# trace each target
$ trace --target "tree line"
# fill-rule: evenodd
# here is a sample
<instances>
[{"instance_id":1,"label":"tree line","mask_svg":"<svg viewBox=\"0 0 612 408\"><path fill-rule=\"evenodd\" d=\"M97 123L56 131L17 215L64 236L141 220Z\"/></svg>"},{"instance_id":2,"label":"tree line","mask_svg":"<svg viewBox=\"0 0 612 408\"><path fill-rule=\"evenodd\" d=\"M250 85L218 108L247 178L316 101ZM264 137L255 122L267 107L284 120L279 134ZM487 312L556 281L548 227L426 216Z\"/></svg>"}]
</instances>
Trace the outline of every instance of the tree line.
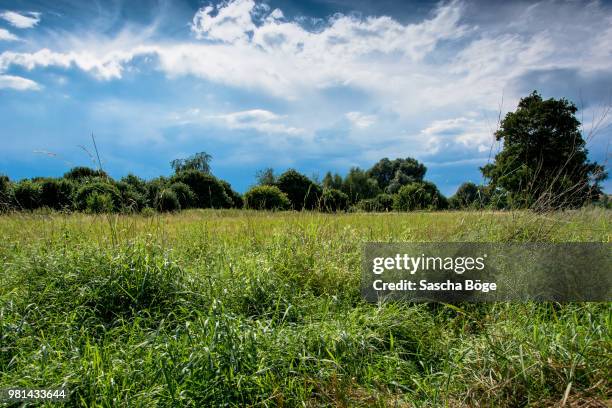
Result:
<instances>
[{"instance_id":1,"label":"tree line","mask_svg":"<svg viewBox=\"0 0 612 408\"><path fill-rule=\"evenodd\" d=\"M535 91L520 101L516 111L507 113L494 137L504 145L493 162L481 168L486 183L481 185L469 182L463 183L452 197L446 198L433 183L424 179L427 168L415 158L382 159L368 169L353 168L344 176L328 172L320 183L291 168L277 176L272 169L263 169L256 174L257 184L242 195L235 191L228 182L215 177L211 172L211 156L204 152L170 162L174 172L173 176L144 180L131 174L118 180L111 179L102 169L75 167L59 178L40 177L12 182L5 176L0 176L0 210L32 210L43 207L59 210L80 211L95 213L110 212L173 211L191 208L247 208L261 210L367 211L372 212L455 209L502 209L529 208L540 210L575 208L597 201L609 206L609 197L603 194L600 184L607 176L604 166L589 161L585 141L580 131L580 123L575 116L578 108L566 99L544 99Z\"/></svg>"}]
</instances>

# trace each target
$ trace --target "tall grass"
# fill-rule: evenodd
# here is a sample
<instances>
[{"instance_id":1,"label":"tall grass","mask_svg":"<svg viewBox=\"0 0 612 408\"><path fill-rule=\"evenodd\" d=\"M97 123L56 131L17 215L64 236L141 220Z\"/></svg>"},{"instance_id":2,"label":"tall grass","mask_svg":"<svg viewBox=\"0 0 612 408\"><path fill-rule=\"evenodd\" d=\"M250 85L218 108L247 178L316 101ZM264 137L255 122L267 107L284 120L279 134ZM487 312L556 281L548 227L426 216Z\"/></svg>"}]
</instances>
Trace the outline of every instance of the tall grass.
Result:
<instances>
[{"instance_id":1,"label":"tall grass","mask_svg":"<svg viewBox=\"0 0 612 408\"><path fill-rule=\"evenodd\" d=\"M15 214L0 217L0 261L0 387L66 387L70 392L69 406L406 406L552 406L564 402L578 406L605 406L611 401L612 307L609 303L556 304L516 303L441 305L391 303L372 305L360 300L359 286L362 243L368 241L610 241L612 213L596 209L547 214L461 212L327 215L316 213L195 210L151 217L118 215Z\"/></svg>"}]
</instances>

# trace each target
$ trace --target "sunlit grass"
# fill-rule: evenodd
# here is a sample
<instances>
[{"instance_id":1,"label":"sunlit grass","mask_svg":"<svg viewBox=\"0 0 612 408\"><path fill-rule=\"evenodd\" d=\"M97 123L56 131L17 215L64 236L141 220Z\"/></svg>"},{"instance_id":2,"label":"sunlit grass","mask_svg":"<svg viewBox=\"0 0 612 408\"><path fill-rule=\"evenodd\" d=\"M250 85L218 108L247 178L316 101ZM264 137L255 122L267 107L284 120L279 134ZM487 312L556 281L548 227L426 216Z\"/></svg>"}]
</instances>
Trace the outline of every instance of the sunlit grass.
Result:
<instances>
[{"instance_id":1,"label":"sunlit grass","mask_svg":"<svg viewBox=\"0 0 612 408\"><path fill-rule=\"evenodd\" d=\"M71 391L70 405L89 406L453 406L548 406L560 403L566 392L571 403L609 403L611 396L612 308L610 304L554 304L516 303L443 305L367 304L360 299L359 286L362 243L369 241L479 241L483 242L534 241L610 241L612 216L609 211L594 209L541 215L525 212L460 212L369 214L272 213L232 210L197 210L151 217L115 215L65 215L54 213L0 215L0 387L65 387Z\"/></svg>"}]
</instances>

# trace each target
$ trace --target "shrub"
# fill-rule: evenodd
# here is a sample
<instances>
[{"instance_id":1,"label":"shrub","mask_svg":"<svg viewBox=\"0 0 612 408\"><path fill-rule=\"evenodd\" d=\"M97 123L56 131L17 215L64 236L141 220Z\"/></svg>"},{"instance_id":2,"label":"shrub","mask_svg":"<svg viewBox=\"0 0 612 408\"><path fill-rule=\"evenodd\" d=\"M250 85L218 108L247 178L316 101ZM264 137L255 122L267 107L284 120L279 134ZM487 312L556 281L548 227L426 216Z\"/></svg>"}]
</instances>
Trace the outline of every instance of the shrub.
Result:
<instances>
[{"instance_id":1,"label":"shrub","mask_svg":"<svg viewBox=\"0 0 612 408\"><path fill-rule=\"evenodd\" d=\"M325 189L323 192L321 202L321 209L328 212L345 211L348 206L348 195L339 190L335 189Z\"/></svg>"},{"instance_id":2,"label":"shrub","mask_svg":"<svg viewBox=\"0 0 612 408\"><path fill-rule=\"evenodd\" d=\"M147 202L146 194L144 194L131 184L124 181L120 181L115 184L120 193L121 199L121 210L129 212L137 212L146 206Z\"/></svg>"},{"instance_id":3,"label":"shrub","mask_svg":"<svg viewBox=\"0 0 612 408\"><path fill-rule=\"evenodd\" d=\"M416 183L411 183L401 187L397 194L394 197L393 208L398 211L406 211L427 209L429 210L442 209L447 207L448 203L445 197L441 194L433 183L429 182L418 182Z\"/></svg>"},{"instance_id":4,"label":"shrub","mask_svg":"<svg viewBox=\"0 0 612 408\"><path fill-rule=\"evenodd\" d=\"M283 210L288 209L291 205L290 201L286 194L277 187L264 185L265 186L257 186L250 189L245 195L245 207L248 208L260 210Z\"/></svg>"},{"instance_id":5,"label":"shrub","mask_svg":"<svg viewBox=\"0 0 612 408\"><path fill-rule=\"evenodd\" d=\"M230 183L227 182L223 180L219 180L223 186L226 193L231 199L232 201L232 207L235 208L242 208L244 204L242 196L237 192L232 189Z\"/></svg>"},{"instance_id":6,"label":"shrub","mask_svg":"<svg viewBox=\"0 0 612 408\"><path fill-rule=\"evenodd\" d=\"M40 198L41 206L46 206L55 209L66 209L72 207L72 198L75 188L74 183L68 179L46 179L40 182L41 190L41 196Z\"/></svg>"},{"instance_id":7,"label":"shrub","mask_svg":"<svg viewBox=\"0 0 612 408\"><path fill-rule=\"evenodd\" d=\"M179 202L181 209L185 209L193 207L197 203L197 198L195 194L188 185L182 182L174 182L169 188L173 191L177 198Z\"/></svg>"},{"instance_id":8,"label":"shrub","mask_svg":"<svg viewBox=\"0 0 612 408\"><path fill-rule=\"evenodd\" d=\"M85 212L90 213L108 213L113 212L115 208L112 196L107 193L101 193L94 191L86 197L86 203Z\"/></svg>"},{"instance_id":9,"label":"shrub","mask_svg":"<svg viewBox=\"0 0 612 408\"><path fill-rule=\"evenodd\" d=\"M142 195L146 197L148 193L147 182L141 178L132 174L128 174L128 175L123 177L120 181L129 185L136 191Z\"/></svg>"},{"instance_id":10,"label":"shrub","mask_svg":"<svg viewBox=\"0 0 612 408\"><path fill-rule=\"evenodd\" d=\"M121 195L117 187L109 183L100 181L95 181L90 183L85 184L79 188L75 194L74 203L76 208L81 211L86 210L96 212L101 204L104 211L115 211L122 207ZM97 197L92 199L88 202L88 197L95 193ZM110 203L107 203L107 199L99 196L103 196L106 195L110 198ZM96 207L91 209L90 205Z\"/></svg>"},{"instance_id":11,"label":"shrub","mask_svg":"<svg viewBox=\"0 0 612 408\"><path fill-rule=\"evenodd\" d=\"M8 177L0 174L0 212L9 210L12 205L13 201L13 190L10 181Z\"/></svg>"},{"instance_id":12,"label":"shrub","mask_svg":"<svg viewBox=\"0 0 612 408\"><path fill-rule=\"evenodd\" d=\"M361 200L357 203L357 209L364 211L371 212L387 212L393 210L393 196L391 195L382 193L371 199L367 199Z\"/></svg>"},{"instance_id":13,"label":"shrub","mask_svg":"<svg viewBox=\"0 0 612 408\"><path fill-rule=\"evenodd\" d=\"M151 180L146 184L147 192L147 204L152 207L154 207L156 198L160 191L168 187L169 182L165 177L161 176Z\"/></svg>"},{"instance_id":14,"label":"shrub","mask_svg":"<svg viewBox=\"0 0 612 408\"><path fill-rule=\"evenodd\" d=\"M88 178L96 178L94 177L108 178L108 175L104 171L100 170L96 170L88 167L79 166L71 169L62 176L67 179L76 180L80 180Z\"/></svg>"},{"instance_id":15,"label":"shrub","mask_svg":"<svg viewBox=\"0 0 612 408\"><path fill-rule=\"evenodd\" d=\"M13 191L16 207L20 209L31 210L40 207L41 192L41 188L40 184L33 182L29 180L23 180L15 185Z\"/></svg>"},{"instance_id":16,"label":"shrub","mask_svg":"<svg viewBox=\"0 0 612 408\"><path fill-rule=\"evenodd\" d=\"M318 185L314 183L308 178L295 170L291 169L284 173L278 178L277 185L281 191L285 193L289 199L293 209L298 210L315 208L318 203L322 193L321 189Z\"/></svg>"},{"instance_id":17,"label":"shrub","mask_svg":"<svg viewBox=\"0 0 612 408\"><path fill-rule=\"evenodd\" d=\"M181 208L179 200L173 189L167 188L160 191L155 201L155 208L159 211L165 212L176 211L180 210Z\"/></svg>"},{"instance_id":18,"label":"shrub","mask_svg":"<svg viewBox=\"0 0 612 408\"><path fill-rule=\"evenodd\" d=\"M182 182L189 186L195 194L197 199L196 206L200 208L230 208L232 204L231 198L227 195L221 182L213 176L197 170L187 170L174 175L171 179L171 183Z\"/></svg>"}]
</instances>

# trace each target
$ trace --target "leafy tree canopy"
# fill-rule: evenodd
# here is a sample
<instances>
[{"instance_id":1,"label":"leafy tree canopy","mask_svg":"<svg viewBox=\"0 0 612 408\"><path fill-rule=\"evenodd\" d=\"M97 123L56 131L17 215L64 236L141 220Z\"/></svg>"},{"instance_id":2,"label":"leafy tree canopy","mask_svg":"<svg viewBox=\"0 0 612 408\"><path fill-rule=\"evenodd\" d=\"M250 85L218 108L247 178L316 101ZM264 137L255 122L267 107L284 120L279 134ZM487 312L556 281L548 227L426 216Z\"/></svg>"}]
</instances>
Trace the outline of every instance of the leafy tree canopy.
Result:
<instances>
[{"instance_id":1,"label":"leafy tree canopy","mask_svg":"<svg viewBox=\"0 0 612 408\"><path fill-rule=\"evenodd\" d=\"M602 166L588 161L585 143L580 131L580 123L575 116L577 109L573 103L565 99L543 99L535 90L532 94L520 100L516 111L508 113L500 124L500 128L495 134L496 139L504 144L500 153L496 155L494 163L481 168L493 188L500 188L508 192L509 204L515 207L530 207L538 209L547 209L579 206L601 194L599 183L607 176Z\"/></svg>"},{"instance_id":2,"label":"leafy tree canopy","mask_svg":"<svg viewBox=\"0 0 612 408\"><path fill-rule=\"evenodd\" d=\"M197 170L207 174L211 174L210 162L213 157L205 152L199 152L187 158L179 159L175 159L170 162L171 166L174 170L176 174L177 173L188 170Z\"/></svg>"}]
</instances>

